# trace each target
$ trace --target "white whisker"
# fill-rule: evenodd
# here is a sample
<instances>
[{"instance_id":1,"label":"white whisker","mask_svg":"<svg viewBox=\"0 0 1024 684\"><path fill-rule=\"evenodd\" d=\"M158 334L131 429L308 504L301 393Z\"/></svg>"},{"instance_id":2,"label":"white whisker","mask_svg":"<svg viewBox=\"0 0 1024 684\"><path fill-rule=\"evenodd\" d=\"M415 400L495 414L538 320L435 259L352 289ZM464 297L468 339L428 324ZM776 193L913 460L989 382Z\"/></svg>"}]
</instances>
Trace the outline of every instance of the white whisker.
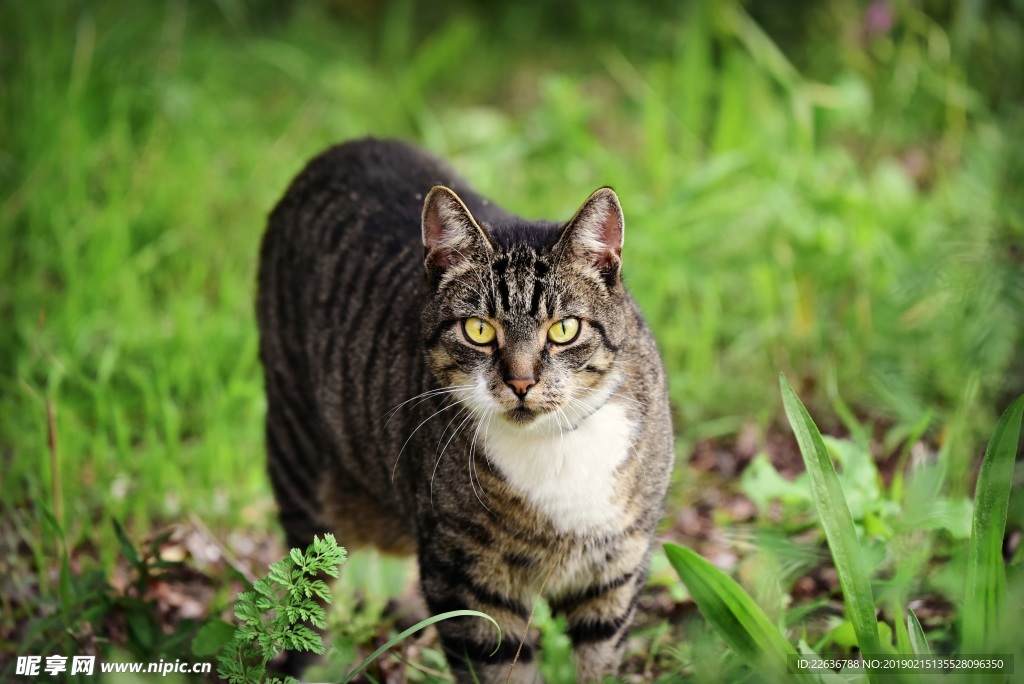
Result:
<instances>
[{"instance_id":1,"label":"white whisker","mask_svg":"<svg viewBox=\"0 0 1024 684\"><path fill-rule=\"evenodd\" d=\"M435 456L442 452L441 443L444 439L451 425L462 415L465 410L469 410L468 407L456 413L451 420L447 423L440 436L437 443L437 447L435 449ZM444 447L447 448L447 442ZM449 437L449 444L451 440ZM451 435L454 436L455 432Z\"/></svg>"},{"instance_id":2,"label":"white whisker","mask_svg":"<svg viewBox=\"0 0 1024 684\"><path fill-rule=\"evenodd\" d=\"M555 413L557 425L559 430L559 452L555 470L555 475L561 472L564 461L565 454L564 441L564 432L559 418L565 418L567 426L571 426L568 417L564 415L563 409L559 408Z\"/></svg>"},{"instance_id":3,"label":"white whisker","mask_svg":"<svg viewBox=\"0 0 1024 684\"><path fill-rule=\"evenodd\" d=\"M433 496L433 486L434 476L445 451L457 435L466 422L473 417L473 412L467 408L462 409L456 417L464 411L468 412L466 416L459 424L446 443L438 456L431 476L430 485L430 495L431 507L433 508L432 498Z\"/></svg>"},{"instance_id":4,"label":"white whisker","mask_svg":"<svg viewBox=\"0 0 1024 684\"><path fill-rule=\"evenodd\" d=\"M575 397L568 397L569 403L563 408L567 409L571 409L576 416L577 419L575 428L593 413L593 408ZM584 411L582 412L576 408L576 404L583 407Z\"/></svg>"},{"instance_id":5,"label":"white whisker","mask_svg":"<svg viewBox=\"0 0 1024 684\"><path fill-rule=\"evenodd\" d=\"M639 463L645 479L649 481L649 477L643 460L636 448L634 444L630 444L629 448Z\"/></svg>"},{"instance_id":6,"label":"white whisker","mask_svg":"<svg viewBox=\"0 0 1024 684\"><path fill-rule=\"evenodd\" d=\"M497 409L493 409L488 418L487 425L485 426L483 439L486 446L491 423L497 413ZM487 462L488 468L493 470L493 465L490 460L490 456L485 447L484 452L485 459Z\"/></svg>"},{"instance_id":7,"label":"white whisker","mask_svg":"<svg viewBox=\"0 0 1024 684\"><path fill-rule=\"evenodd\" d=\"M579 385L571 385L571 391L585 391L595 395L605 395L610 398L614 397L623 400L632 402L641 406L647 407L649 404L633 397L630 397L616 391L608 392L606 390L587 387Z\"/></svg>"},{"instance_id":8,"label":"white whisker","mask_svg":"<svg viewBox=\"0 0 1024 684\"><path fill-rule=\"evenodd\" d=\"M386 417L387 417L386 427L399 409L413 401L420 399L420 402L416 404L413 408L429 398L445 394L455 393L462 390L471 389L473 385L456 385L448 387L434 389L421 393L402 402L386 412L381 417L377 419L377 422Z\"/></svg>"},{"instance_id":9,"label":"white whisker","mask_svg":"<svg viewBox=\"0 0 1024 684\"><path fill-rule=\"evenodd\" d=\"M440 409L432 414L420 423L417 426L410 434L403 445L397 457L392 470L391 480L393 485L398 463L403 452L411 439L420 428L430 420L439 414L462 403L462 400L456 399L454 402Z\"/></svg>"},{"instance_id":10,"label":"white whisker","mask_svg":"<svg viewBox=\"0 0 1024 684\"><path fill-rule=\"evenodd\" d=\"M496 515L484 502L477 490L474 481L476 447L479 436L480 428L484 421L478 420L474 431L474 435L470 446L469 461L468 465L471 487L478 500L485 509L493 515ZM476 473L476 480L480 487L480 492L487 496L478 473ZM494 414L493 410L488 412L486 419L488 425Z\"/></svg>"}]
</instances>

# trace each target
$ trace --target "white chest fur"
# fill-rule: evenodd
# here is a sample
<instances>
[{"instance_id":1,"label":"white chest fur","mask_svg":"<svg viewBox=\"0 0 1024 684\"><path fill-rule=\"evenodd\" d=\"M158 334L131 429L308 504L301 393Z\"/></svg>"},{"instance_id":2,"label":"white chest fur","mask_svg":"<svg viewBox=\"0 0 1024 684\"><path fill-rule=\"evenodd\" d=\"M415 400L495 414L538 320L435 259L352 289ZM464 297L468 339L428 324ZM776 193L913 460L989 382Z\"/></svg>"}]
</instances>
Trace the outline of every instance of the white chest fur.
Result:
<instances>
[{"instance_id":1,"label":"white chest fur","mask_svg":"<svg viewBox=\"0 0 1024 684\"><path fill-rule=\"evenodd\" d=\"M612 501L616 482L615 472L632 450L634 424L622 405L609 402L573 429L535 434L496 420L489 426L485 439L486 453L491 464L499 469L511 485L515 487L561 531L587 533L610 529L621 520L622 512Z\"/></svg>"}]
</instances>

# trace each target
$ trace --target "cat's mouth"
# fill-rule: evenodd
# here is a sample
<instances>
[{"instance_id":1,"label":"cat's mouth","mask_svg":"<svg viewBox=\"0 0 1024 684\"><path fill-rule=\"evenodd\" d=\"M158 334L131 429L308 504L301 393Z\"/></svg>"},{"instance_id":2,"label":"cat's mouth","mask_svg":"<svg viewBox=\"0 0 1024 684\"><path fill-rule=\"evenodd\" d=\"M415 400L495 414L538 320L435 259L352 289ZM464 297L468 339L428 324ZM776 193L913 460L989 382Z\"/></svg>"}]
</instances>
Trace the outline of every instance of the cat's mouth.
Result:
<instances>
[{"instance_id":1,"label":"cat's mouth","mask_svg":"<svg viewBox=\"0 0 1024 684\"><path fill-rule=\"evenodd\" d=\"M538 412L523 405L520 405L505 412L505 416L508 421L517 425L526 425L534 421L538 414Z\"/></svg>"}]
</instances>

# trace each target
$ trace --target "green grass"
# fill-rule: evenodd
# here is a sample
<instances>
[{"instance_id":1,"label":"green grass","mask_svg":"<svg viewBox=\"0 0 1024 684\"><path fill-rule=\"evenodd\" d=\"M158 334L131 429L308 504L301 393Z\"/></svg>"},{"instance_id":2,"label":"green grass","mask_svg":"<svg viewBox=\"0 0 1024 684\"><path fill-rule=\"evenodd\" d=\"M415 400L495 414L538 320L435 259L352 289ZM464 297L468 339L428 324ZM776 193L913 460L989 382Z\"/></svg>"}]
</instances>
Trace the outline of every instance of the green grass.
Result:
<instances>
[{"instance_id":1,"label":"green grass","mask_svg":"<svg viewBox=\"0 0 1024 684\"><path fill-rule=\"evenodd\" d=\"M840 0L794 13L795 39L766 8L751 16L737 3L700 2L634 11L512 7L493 11L468 0L429 16L408 1L381 5L300 3L285 12L267 3L125 3L6 3L0 10L0 313L5 324L0 332L0 510L18 513L19 537L32 547L44 591L52 590L57 538L40 509L53 511L71 547L84 545L108 568L119 548L107 518L116 517L138 539L157 523L193 514L217 526L271 527L273 514L263 466L262 417L264 409L253 309L256 251L267 213L305 161L331 143L366 134L409 138L447 158L485 194L526 217L566 218L596 186L614 185L626 211L625 273L661 344L677 414L681 480L690 446L705 437L730 438L750 423L765 431L784 416L775 381L784 371L825 431L874 430L874 455L886 455L923 438L941 446L934 487L955 502L966 497L982 444L1008 398L1024 389L1024 222L1021 88L1002 76L1020 71L1024 33L1001 6L975 18L939 2L930 16L900 2L892 32L862 36L859 9ZM1011 496L1010 521L1024 522L1023 508ZM791 39L778 44L761 26Z\"/></svg>"},{"instance_id":2,"label":"green grass","mask_svg":"<svg viewBox=\"0 0 1024 684\"><path fill-rule=\"evenodd\" d=\"M851 513L830 456L818 431L809 415L783 375L779 378L786 412L795 433L805 463L816 508L830 548L846 605L848 617L856 633L858 646L865 654L880 654L884 652L881 648L875 614L876 609L866 565L866 558L858 537Z\"/></svg>"},{"instance_id":3,"label":"green grass","mask_svg":"<svg viewBox=\"0 0 1024 684\"><path fill-rule=\"evenodd\" d=\"M890 594L897 588L891 606L874 599L868 565L873 554L861 543L848 499L821 434L784 376L780 376L783 402L805 464L814 505L836 569L844 605L844 620L820 643L835 647L839 631L867 658L887 660L887 654L907 657L932 653L926 637L913 609L906 607L907 622L902 621L909 592L898 582L880 582ZM1011 627L1021 619L1020 605L1007 596L1007 570L1002 550L1007 508L1024 407L1024 394L1008 407L997 425L983 459L977 485L971 540L949 545L950 552L968 560L968 577L952 599L962 606L955 653L969 659L991 654L998 659L1000 673L1012 673L1011 659L1024 651L1024 645ZM798 673L810 680L819 681L813 666L808 672L799 662L797 652L757 602L730 577L691 549L671 543L665 545L666 554L706 619L737 656L752 669L755 679L780 682ZM920 574L920 563L899 557L895 535L872 532L866 524L860 529L873 544L884 543L886 560L896 565L878 574L910 572L919 577L913 593L922 594L934 590ZM894 667L877 668L865 668L855 680L852 670L841 670L844 681L903 681ZM949 672L950 677L991 680L994 672ZM800 655L806 657L816 652L804 642L806 632L800 635ZM1013 573L1013 595L1021 591L1020 573ZM908 672L931 674L924 665L910 665ZM849 458L837 459L846 471L851 465ZM892 623L880 619L889 609ZM833 451L843 443L832 440Z\"/></svg>"}]
</instances>

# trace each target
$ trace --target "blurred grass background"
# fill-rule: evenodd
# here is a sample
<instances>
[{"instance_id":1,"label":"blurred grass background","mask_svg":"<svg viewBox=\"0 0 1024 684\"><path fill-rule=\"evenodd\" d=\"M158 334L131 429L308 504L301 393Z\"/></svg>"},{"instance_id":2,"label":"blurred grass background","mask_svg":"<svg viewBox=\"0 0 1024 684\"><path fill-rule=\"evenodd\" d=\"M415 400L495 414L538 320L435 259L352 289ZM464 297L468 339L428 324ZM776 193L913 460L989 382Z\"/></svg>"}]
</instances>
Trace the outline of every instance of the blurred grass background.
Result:
<instances>
[{"instance_id":1,"label":"blurred grass background","mask_svg":"<svg viewBox=\"0 0 1024 684\"><path fill-rule=\"evenodd\" d=\"M591 190L608 183L619 192L626 214L625 274L660 342L679 419L680 464L701 439L734 437L747 424L766 430L783 418L776 377L784 370L824 430L867 422L888 454L921 429L939 447L946 487L967 493L979 453L999 413L1024 384L1024 2L878 1L773 2L525 3L494 6L481 0L458 0L431 9L406 0L9 2L0 6L0 363L1 507L42 562L52 541L40 510L51 510L71 543L86 542L108 564L118 548L104 519L113 515L138 533L191 512L220 525L273 525L261 443L264 401L253 310L256 254L266 215L305 161L332 143L367 134L410 138L451 161L480 191L523 216L567 219Z\"/></svg>"}]
</instances>

